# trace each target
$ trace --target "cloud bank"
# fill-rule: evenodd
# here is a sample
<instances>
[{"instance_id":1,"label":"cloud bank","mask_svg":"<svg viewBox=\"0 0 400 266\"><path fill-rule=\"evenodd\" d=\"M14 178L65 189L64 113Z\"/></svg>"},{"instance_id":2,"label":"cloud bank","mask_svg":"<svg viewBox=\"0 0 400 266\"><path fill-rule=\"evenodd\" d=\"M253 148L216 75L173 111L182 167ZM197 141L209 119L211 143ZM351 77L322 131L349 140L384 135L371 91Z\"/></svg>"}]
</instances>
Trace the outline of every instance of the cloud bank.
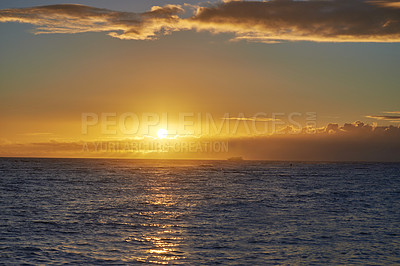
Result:
<instances>
[{"instance_id":1,"label":"cloud bank","mask_svg":"<svg viewBox=\"0 0 400 266\"><path fill-rule=\"evenodd\" d=\"M289 130L270 136L226 137L203 137L199 138L189 137L171 140L177 143L187 142L186 147L190 147L190 143L202 143L207 145L224 143L228 143L226 151L197 149L191 150L183 149L167 152L149 151L149 147L157 147L146 144L146 140L152 142L157 140L134 139L109 141L110 140L86 142L80 141L74 142L52 141L37 143L13 143L6 141L0 142L0 156L23 157L58 157L141 158L220 159L226 159L230 157L242 156L246 159L267 160L312 161L377 161L400 162L400 126L379 126L366 124L360 121L353 123L348 123L343 125L331 124L316 130L312 133L305 131L295 133ZM148 147L144 150L132 149L132 145L136 147Z\"/></svg>"},{"instance_id":2,"label":"cloud bank","mask_svg":"<svg viewBox=\"0 0 400 266\"><path fill-rule=\"evenodd\" d=\"M159 35L168 34L173 31L187 30L191 29L216 33L231 33L235 36L232 40L243 40L270 43L284 41L345 42L400 42L400 2L386 1L338 0L314 0L304 1L282 0L273 0L269 1L226 1L219 4L195 7L196 11L191 17L185 18L178 15L185 11L180 5L167 5L163 7L154 6L150 11L142 13L120 12L79 5L66 4L17 9L10 9L0 10L0 22L16 22L33 24L37 26L35 33L69 33L92 32L105 32L114 38L142 40L153 39Z\"/></svg>"}]
</instances>

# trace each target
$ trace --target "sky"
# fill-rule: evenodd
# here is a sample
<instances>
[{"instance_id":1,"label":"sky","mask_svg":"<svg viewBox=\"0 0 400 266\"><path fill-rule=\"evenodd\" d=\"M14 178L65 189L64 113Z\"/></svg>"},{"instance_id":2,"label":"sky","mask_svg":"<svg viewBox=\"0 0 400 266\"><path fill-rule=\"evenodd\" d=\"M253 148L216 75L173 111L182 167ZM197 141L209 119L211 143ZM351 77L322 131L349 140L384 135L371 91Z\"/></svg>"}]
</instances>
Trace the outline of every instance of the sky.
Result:
<instances>
[{"instance_id":1,"label":"sky","mask_svg":"<svg viewBox=\"0 0 400 266\"><path fill-rule=\"evenodd\" d=\"M400 82L400 2L348 0L314 1L191 1L107 0L73 1L2 0L0 6L0 156L81 157L122 157L213 158L224 159L233 155L251 159L290 160L367 160L399 161ZM174 152L141 150L88 152L98 142L131 142L176 141L181 142L218 141L231 144L226 152L181 148ZM134 120L141 125L136 133L126 132L120 128L134 125ZM169 136L160 138L156 132L166 127ZM110 133L104 127L108 120L116 130ZM187 130L181 130L184 113L187 118ZM158 124L147 121L150 113ZM121 125L122 118L127 118L127 125ZM224 130L213 130L214 124ZM233 127L226 130L227 122Z\"/></svg>"}]
</instances>

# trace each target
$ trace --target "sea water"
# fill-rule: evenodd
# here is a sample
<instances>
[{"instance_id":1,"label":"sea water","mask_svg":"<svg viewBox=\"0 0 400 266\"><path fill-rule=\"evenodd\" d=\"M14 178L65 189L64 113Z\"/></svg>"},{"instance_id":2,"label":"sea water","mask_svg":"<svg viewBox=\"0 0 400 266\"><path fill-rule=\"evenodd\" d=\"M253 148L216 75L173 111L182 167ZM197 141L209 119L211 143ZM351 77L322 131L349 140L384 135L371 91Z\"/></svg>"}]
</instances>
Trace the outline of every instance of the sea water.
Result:
<instances>
[{"instance_id":1,"label":"sea water","mask_svg":"<svg viewBox=\"0 0 400 266\"><path fill-rule=\"evenodd\" d=\"M17 264L180 264L188 265L215 264L230 265L307 264L400 264L400 163L317 163L252 161L232 162L225 161L66 159L39 159L5 158L0 160L0 264L10 265Z\"/></svg>"}]
</instances>

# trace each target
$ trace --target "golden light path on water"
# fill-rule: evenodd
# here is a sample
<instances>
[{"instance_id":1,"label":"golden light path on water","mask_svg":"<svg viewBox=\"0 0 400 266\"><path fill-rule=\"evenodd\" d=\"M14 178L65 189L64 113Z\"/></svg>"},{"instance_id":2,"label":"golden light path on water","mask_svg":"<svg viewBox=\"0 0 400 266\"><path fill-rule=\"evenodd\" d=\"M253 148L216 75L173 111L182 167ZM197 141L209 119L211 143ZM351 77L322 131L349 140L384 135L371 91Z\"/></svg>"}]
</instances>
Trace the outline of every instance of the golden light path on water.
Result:
<instances>
[{"instance_id":1,"label":"golden light path on water","mask_svg":"<svg viewBox=\"0 0 400 266\"><path fill-rule=\"evenodd\" d=\"M180 219L180 214L176 211L169 211L170 208L175 209L177 203L174 196L170 193L171 189L171 175L162 171L155 171L150 181L151 183L143 194L142 200L144 205L149 207L152 211L148 211L140 212L139 215L143 216L150 223L143 223L139 225L143 228L147 228L144 233L129 237L125 242L135 242L145 246L142 255L131 258L139 262L158 264L168 264L175 261L185 259L184 252L180 249L181 243L184 239L184 227ZM152 223L152 221L158 221L158 223ZM159 135L163 135L162 131ZM158 137L163 138L163 136Z\"/></svg>"}]
</instances>

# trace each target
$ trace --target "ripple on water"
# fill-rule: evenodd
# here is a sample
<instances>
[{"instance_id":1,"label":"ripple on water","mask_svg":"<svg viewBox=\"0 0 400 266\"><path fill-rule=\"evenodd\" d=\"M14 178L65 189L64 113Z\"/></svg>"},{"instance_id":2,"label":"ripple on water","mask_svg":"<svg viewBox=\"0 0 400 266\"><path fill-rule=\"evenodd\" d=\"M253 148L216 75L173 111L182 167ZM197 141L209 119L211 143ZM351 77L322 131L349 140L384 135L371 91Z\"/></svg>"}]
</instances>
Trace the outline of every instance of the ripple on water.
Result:
<instances>
[{"instance_id":1,"label":"ripple on water","mask_svg":"<svg viewBox=\"0 0 400 266\"><path fill-rule=\"evenodd\" d=\"M221 161L155 161L114 160L39 159L0 159L0 264L123 264L139 262L149 264L247 264L251 265L272 264L399 264L400 228L400 164L388 164L294 163L291 168L288 163L244 162L237 164Z\"/></svg>"}]
</instances>

